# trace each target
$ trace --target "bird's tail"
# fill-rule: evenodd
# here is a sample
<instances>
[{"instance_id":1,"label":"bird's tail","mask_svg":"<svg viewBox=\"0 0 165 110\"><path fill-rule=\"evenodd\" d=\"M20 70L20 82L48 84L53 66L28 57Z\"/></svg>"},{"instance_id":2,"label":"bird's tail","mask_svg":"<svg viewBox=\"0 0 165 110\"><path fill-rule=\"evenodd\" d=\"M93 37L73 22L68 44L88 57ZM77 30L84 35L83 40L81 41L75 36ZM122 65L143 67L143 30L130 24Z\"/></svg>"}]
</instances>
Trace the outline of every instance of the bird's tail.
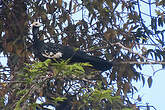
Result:
<instances>
[{"instance_id":1,"label":"bird's tail","mask_svg":"<svg viewBox=\"0 0 165 110\"><path fill-rule=\"evenodd\" d=\"M91 67L97 70L104 71L111 69L111 68L113 64L113 62L110 62L101 58L100 58L93 56L88 55L85 53L81 51L77 51L71 59L71 62L87 62L91 64L93 66Z\"/></svg>"},{"instance_id":2,"label":"bird's tail","mask_svg":"<svg viewBox=\"0 0 165 110\"><path fill-rule=\"evenodd\" d=\"M111 69L112 65L113 65L113 63L103 59L96 57L92 56L88 56L87 58L86 56L86 62L88 62L92 65L94 69L102 71L105 71Z\"/></svg>"}]
</instances>

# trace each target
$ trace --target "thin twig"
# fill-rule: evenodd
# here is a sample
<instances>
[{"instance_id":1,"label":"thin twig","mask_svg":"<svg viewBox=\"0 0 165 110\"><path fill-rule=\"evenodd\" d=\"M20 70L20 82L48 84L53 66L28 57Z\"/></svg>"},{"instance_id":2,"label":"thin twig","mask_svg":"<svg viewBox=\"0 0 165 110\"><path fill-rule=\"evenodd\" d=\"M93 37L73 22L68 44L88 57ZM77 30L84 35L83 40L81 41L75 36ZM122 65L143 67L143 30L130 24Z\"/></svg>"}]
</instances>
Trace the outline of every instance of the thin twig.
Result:
<instances>
[{"instance_id":1,"label":"thin twig","mask_svg":"<svg viewBox=\"0 0 165 110\"><path fill-rule=\"evenodd\" d=\"M121 64L165 64L165 62L158 61L150 59L147 58L137 52L135 52L131 49L124 46L120 43L118 42L119 43L114 43L110 45L117 45L121 47L123 49L127 50L132 53L138 55L139 57L145 59L143 60L147 60L144 62L132 61L118 62ZM152 65L151 65L153 70L154 72L154 69ZM114 63L117 64L119 63Z\"/></svg>"},{"instance_id":2,"label":"thin twig","mask_svg":"<svg viewBox=\"0 0 165 110\"><path fill-rule=\"evenodd\" d=\"M158 110L153 106L147 106L149 105L145 106L141 105L142 106L136 106L142 108L142 107L146 107L147 109L147 107L152 108L155 110Z\"/></svg>"},{"instance_id":3,"label":"thin twig","mask_svg":"<svg viewBox=\"0 0 165 110\"><path fill-rule=\"evenodd\" d=\"M134 52L133 50L122 45L122 44L118 42L111 45L117 45L121 47L123 49L128 50L128 51L137 55L141 58L142 58L147 61L152 59L149 59L143 56L137 52Z\"/></svg>"},{"instance_id":4,"label":"thin twig","mask_svg":"<svg viewBox=\"0 0 165 110\"><path fill-rule=\"evenodd\" d=\"M144 62L132 61L126 61L124 62L118 62L121 64L165 64L165 62L156 61L154 62ZM117 64L117 63L116 62L116 64Z\"/></svg>"}]
</instances>

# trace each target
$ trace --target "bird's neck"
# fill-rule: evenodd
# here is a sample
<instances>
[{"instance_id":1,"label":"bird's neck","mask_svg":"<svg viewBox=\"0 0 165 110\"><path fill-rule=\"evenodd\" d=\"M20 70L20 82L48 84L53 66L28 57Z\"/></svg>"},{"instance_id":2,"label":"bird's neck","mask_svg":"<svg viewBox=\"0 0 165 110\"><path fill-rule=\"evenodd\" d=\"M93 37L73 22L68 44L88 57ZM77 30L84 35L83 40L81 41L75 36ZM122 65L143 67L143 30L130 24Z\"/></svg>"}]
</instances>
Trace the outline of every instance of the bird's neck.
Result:
<instances>
[{"instance_id":1,"label":"bird's neck","mask_svg":"<svg viewBox=\"0 0 165 110\"><path fill-rule=\"evenodd\" d=\"M33 27L32 30L33 34L33 38L34 42L35 43L39 42L38 33L39 35L39 28L35 27Z\"/></svg>"}]
</instances>

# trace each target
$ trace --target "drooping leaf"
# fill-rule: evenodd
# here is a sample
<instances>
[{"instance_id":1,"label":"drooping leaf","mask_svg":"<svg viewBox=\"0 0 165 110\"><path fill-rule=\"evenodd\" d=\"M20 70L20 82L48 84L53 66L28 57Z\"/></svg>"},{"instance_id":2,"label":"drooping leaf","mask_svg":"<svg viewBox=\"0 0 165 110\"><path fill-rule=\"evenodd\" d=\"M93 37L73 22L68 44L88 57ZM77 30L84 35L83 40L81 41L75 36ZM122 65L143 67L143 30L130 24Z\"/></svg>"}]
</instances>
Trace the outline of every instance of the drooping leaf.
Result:
<instances>
[{"instance_id":1,"label":"drooping leaf","mask_svg":"<svg viewBox=\"0 0 165 110\"><path fill-rule=\"evenodd\" d=\"M147 81L148 83L149 88L151 88L153 80L152 81L152 76L150 76Z\"/></svg>"},{"instance_id":2,"label":"drooping leaf","mask_svg":"<svg viewBox=\"0 0 165 110\"><path fill-rule=\"evenodd\" d=\"M58 6L62 7L62 4L63 0L57 0L57 2Z\"/></svg>"},{"instance_id":3,"label":"drooping leaf","mask_svg":"<svg viewBox=\"0 0 165 110\"><path fill-rule=\"evenodd\" d=\"M143 75L141 75L143 84L143 87L145 83L145 79Z\"/></svg>"}]
</instances>

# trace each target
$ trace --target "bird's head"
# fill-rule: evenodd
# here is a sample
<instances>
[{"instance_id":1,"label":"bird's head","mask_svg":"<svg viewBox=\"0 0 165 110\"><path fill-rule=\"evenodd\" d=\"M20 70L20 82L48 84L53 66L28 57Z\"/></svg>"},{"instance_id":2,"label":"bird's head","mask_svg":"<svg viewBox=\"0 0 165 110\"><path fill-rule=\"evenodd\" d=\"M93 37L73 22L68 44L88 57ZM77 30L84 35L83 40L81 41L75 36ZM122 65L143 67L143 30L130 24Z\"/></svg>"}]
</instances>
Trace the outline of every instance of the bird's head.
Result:
<instances>
[{"instance_id":1,"label":"bird's head","mask_svg":"<svg viewBox=\"0 0 165 110\"><path fill-rule=\"evenodd\" d=\"M31 26L32 28L36 27L34 28L40 28L38 27L42 26L42 24L38 22L33 22Z\"/></svg>"}]
</instances>

